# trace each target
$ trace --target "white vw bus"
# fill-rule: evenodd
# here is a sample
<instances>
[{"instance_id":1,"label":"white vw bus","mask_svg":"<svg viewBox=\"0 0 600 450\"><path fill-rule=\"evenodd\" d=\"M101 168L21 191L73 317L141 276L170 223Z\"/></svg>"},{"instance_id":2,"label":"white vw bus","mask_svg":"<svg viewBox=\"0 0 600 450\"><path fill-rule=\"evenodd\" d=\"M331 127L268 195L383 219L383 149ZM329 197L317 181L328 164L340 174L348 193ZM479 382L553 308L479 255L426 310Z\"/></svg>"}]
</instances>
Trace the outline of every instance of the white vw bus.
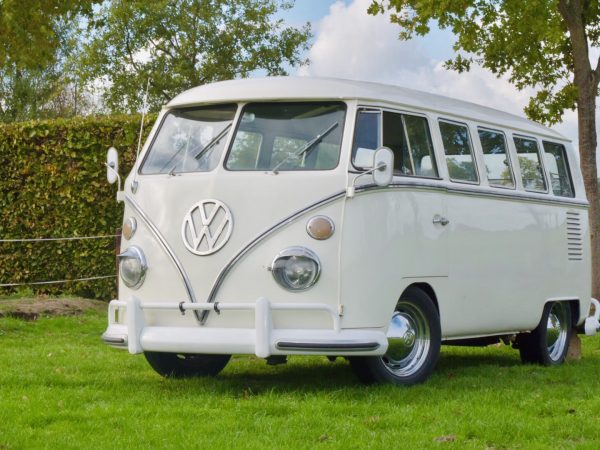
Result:
<instances>
[{"instance_id":1,"label":"white vw bus","mask_svg":"<svg viewBox=\"0 0 600 450\"><path fill-rule=\"evenodd\" d=\"M105 343L144 355L152 367L163 376L215 375L225 367L232 354L254 354L276 364L290 355L346 356L359 378L366 382L389 382L408 385L426 380L435 366L441 344L485 345L503 340L519 350L522 361L553 365L563 362L572 332L596 333L600 309L591 296L588 207L581 175L570 142L558 133L520 117L457 100L391 86L345 80L285 77L228 81L194 88L176 97L163 109L117 199L125 202L120 269L119 299L110 301ZM109 182L118 179L117 154L111 148L107 161ZM587 317L592 301L596 306L594 317Z\"/></svg>"}]
</instances>

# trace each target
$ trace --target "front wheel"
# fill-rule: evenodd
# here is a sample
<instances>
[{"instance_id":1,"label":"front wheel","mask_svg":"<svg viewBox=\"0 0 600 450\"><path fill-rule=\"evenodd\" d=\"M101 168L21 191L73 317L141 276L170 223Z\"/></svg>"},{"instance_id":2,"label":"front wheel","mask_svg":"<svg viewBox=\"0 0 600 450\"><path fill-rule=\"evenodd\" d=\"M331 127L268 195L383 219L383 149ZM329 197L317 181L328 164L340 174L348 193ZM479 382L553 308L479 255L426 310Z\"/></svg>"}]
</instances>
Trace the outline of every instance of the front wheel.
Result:
<instances>
[{"instance_id":1,"label":"front wheel","mask_svg":"<svg viewBox=\"0 0 600 450\"><path fill-rule=\"evenodd\" d=\"M517 336L517 344L520 354L521 360L526 363L535 363L549 366L554 365L560 365L564 360L567 353L572 331L572 321L570 304L567 302L552 302L545 305L540 323L534 330L529 333L522 333Z\"/></svg>"},{"instance_id":2,"label":"front wheel","mask_svg":"<svg viewBox=\"0 0 600 450\"><path fill-rule=\"evenodd\" d=\"M431 298L423 291L417 288L412 287L407 289L398 302L388 328L387 336L389 345L386 354L382 356L354 357L349 359L352 368L360 380L368 384L378 382L386 382L401 385L411 385L423 382L429 377L435 366L439 355L441 342L441 334L439 314Z\"/></svg>"},{"instance_id":3,"label":"front wheel","mask_svg":"<svg viewBox=\"0 0 600 450\"><path fill-rule=\"evenodd\" d=\"M156 372L165 377L171 377L175 378L190 377L215 376L226 366L232 355L193 354L184 354L157 352L145 352L144 354L149 364Z\"/></svg>"}]
</instances>

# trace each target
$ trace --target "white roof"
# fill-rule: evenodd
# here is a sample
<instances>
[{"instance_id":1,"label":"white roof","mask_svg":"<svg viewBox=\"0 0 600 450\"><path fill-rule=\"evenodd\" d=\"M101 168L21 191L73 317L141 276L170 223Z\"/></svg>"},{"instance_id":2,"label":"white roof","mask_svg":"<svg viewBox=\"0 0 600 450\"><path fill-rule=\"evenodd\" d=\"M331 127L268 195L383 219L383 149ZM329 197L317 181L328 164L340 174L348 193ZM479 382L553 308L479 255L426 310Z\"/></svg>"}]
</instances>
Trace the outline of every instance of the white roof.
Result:
<instances>
[{"instance_id":1,"label":"white roof","mask_svg":"<svg viewBox=\"0 0 600 450\"><path fill-rule=\"evenodd\" d=\"M377 83L330 78L304 77L266 77L231 80L204 85L190 89L178 95L166 105L167 108L207 104L234 102L284 100L314 100L318 99L341 100L355 100L383 102L437 112L444 112L451 115L511 128L536 133L563 140L570 140L555 131L520 116L480 105L407 88Z\"/></svg>"}]
</instances>

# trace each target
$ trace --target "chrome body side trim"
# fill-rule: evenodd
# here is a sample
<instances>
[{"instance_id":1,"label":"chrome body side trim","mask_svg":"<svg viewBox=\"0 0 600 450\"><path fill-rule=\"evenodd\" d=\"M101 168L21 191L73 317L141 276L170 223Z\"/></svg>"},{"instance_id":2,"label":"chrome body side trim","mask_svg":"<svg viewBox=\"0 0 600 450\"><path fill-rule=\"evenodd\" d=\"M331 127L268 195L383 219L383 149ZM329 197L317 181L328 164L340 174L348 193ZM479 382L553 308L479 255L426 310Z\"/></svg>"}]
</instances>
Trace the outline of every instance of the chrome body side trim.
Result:
<instances>
[{"instance_id":1,"label":"chrome body side trim","mask_svg":"<svg viewBox=\"0 0 600 450\"><path fill-rule=\"evenodd\" d=\"M586 208L590 206L587 201L573 198L563 198L552 197L548 194L541 193L539 194L495 188L491 188L484 190L480 187L475 186L461 185L451 186L439 184L434 181L428 182L425 180L405 182L394 180L389 186L389 188L424 188L444 191L450 193L456 193L483 197L502 198L518 201L526 201L549 204L554 204L567 207L577 206ZM373 184L368 184L356 188L356 192L362 192L367 190L382 189Z\"/></svg>"},{"instance_id":2,"label":"chrome body side trim","mask_svg":"<svg viewBox=\"0 0 600 450\"><path fill-rule=\"evenodd\" d=\"M297 218L321 206L325 205L345 196L347 191L343 190L318 201L300 210L293 213L263 232L247 244L226 264L217 277L212 287L209 295L207 299L207 303L214 303L218 291L226 277L235 265L251 250L259 243L276 231L284 227L292 222ZM200 317L200 323L204 325L210 311L203 311Z\"/></svg>"},{"instance_id":3,"label":"chrome body side trim","mask_svg":"<svg viewBox=\"0 0 600 450\"><path fill-rule=\"evenodd\" d=\"M159 243L163 248L171 260L173 264L179 273L185 288L189 300L194 303L197 302L190 280L181 263L169 245L156 226L136 202L136 201L127 194L125 197L126 202L133 208L146 224ZM200 316L198 312L194 311L197 319L200 320Z\"/></svg>"},{"instance_id":4,"label":"chrome body side trim","mask_svg":"<svg viewBox=\"0 0 600 450\"><path fill-rule=\"evenodd\" d=\"M386 187L380 187L374 184L363 185L356 188L356 194L376 190L399 189L431 189L446 192L493 198L504 198L510 200L525 201L550 204L568 207L575 207L588 208L590 204L586 201L566 198L564 200L551 197L547 194L533 194L515 191L503 190L496 192L484 191L479 187L474 186L470 188L466 186L449 186L440 184L437 180L428 181L423 179L418 181L412 179L408 182L396 181ZM333 202L346 196L346 190L333 194L293 213L263 232L247 244L226 264L217 277L207 299L207 303L213 303L222 284L229 273L240 260L259 243L275 232L289 224L299 217L319 207ZM200 317L200 323L204 325L210 311L203 311Z\"/></svg>"}]
</instances>

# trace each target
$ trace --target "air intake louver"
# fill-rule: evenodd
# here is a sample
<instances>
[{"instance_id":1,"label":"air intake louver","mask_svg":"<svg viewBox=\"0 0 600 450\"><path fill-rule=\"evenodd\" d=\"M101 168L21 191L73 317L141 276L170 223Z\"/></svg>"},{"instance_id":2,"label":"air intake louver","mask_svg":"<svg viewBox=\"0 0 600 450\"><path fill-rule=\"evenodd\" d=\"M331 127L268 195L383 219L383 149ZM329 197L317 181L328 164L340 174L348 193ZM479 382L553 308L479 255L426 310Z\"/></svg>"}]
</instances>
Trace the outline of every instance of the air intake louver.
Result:
<instances>
[{"instance_id":1,"label":"air intake louver","mask_svg":"<svg viewBox=\"0 0 600 450\"><path fill-rule=\"evenodd\" d=\"M569 211L566 214L567 222L567 235L568 255L568 259L572 261L581 261L583 258L583 244L581 220L579 212Z\"/></svg>"}]
</instances>

